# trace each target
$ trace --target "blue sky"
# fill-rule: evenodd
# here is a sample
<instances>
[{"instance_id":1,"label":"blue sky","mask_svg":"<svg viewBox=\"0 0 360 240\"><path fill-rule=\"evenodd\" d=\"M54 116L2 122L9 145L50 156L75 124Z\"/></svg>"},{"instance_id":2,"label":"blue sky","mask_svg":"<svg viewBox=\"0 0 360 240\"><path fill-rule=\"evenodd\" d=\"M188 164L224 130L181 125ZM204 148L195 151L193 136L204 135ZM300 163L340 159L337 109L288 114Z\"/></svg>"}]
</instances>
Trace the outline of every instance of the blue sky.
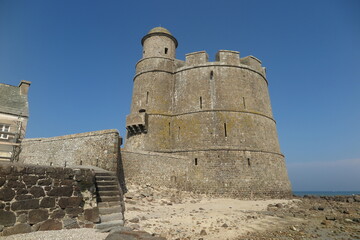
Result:
<instances>
[{"instance_id":1,"label":"blue sky","mask_svg":"<svg viewBox=\"0 0 360 240\"><path fill-rule=\"evenodd\" d=\"M294 190L360 190L360 1L340 0L294 1L290 0L236 1L116 1L64 0L60 1L38 0L0 0L0 82L16 86L23 79L33 82L30 88L30 120L26 137L49 137L105 129L117 129L125 137L125 116L129 113L135 64L141 57L141 38L153 27L162 26L170 30L178 41L177 58L184 59L186 53L203 50L207 51L212 62L218 49L239 50L241 56L253 55L260 59L266 68L273 110L277 125L281 148L286 157L289 174Z\"/></svg>"}]
</instances>

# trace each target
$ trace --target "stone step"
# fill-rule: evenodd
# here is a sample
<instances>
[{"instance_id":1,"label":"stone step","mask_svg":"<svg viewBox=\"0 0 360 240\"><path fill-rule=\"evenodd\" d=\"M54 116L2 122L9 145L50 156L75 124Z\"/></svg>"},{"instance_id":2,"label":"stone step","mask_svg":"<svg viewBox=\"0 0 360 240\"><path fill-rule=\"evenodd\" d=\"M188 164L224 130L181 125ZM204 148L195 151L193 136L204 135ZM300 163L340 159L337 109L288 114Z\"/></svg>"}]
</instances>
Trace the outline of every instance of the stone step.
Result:
<instances>
[{"instance_id":1,"label":"stone step","mask_svg":"<svg viewBox=\"0 0 360 240\"><path fill-rule=\"evenodd\" d=\"M120 196L120 191L98 191L98 194L100 197L105 196Z\"/></svg>"},{"instance_id":2,"label":"stone step","mask_svg":"<svg viewBox=\"0 0 360 240\"><path fill-rule=\"evenodd\" d=\"M123 216L122 213L113 213L111 214L102 215L100 216L101 220L101 223L105 222L109 222L119 220L123 220Z\"/></svg>"},{"instance_id":3,"label":"stone step","mask_svg":"<svg viewBox=\"0 0 360 240\"><path fill-rule=\"evenodd\" d=\"M119 189L119 187L117 186L113 186L113 185L111 186L97 186L97 190L100 191L118 191Z\"/></svg>"},{"instance_id":4,"label":"stone step","mask_svg":"<svg viewBox=\"0 0 360 240\"><path fill-rule=\"evenodd\" d=\"M103 180L117 180L117 177L115 176L95 176L96 180L96 181Z\"/></svg>"},{"instance_id":5,"label":"stone step","mask_svg":"<svg viewBox=\"0 0 360 240\"><path fill-rule=\"evenodd\" d=\"M96 198L98 199L98 202L116 202L121 200L120 196L102 196L104 197L100 197Z\"/></svg>"},{"instance_id":6,"label":"stone step","mask_svg":"<svg viewBox=\"0 0 360 240\"><path fill-rule=\"evenodd\" d=\"M116 181L96 181L97 186L109 186L118 185L118 182Z\"/></svg>"},{"instance_id":7,"label":"stone step","mask_svg":"<svg viewBox=\"0 0 360 240\"><path fill-rule=\"evenodd\" d=\"M118 226L122 226L124 225L124 221L122 220L114 220L116 221L111 221L98 224L96 224L95 228L98 229L102 229Z\"/></svg>"},{"instance_id":8,"label":"stone step","mask_svg":"<svg viewBox=\"0 0 360 240\"><path fill-rule=\"evenodd\" d=\"M119 201L115 201L111 202L98 202L98 205L99 209L102 208L107 208L117 206L121 206L121 202Z\"/></svg>"},{"instance_id":9,"label":"stone step","mask_svg":"<svg viewBox=\"0 0 360 240\"><path fill-rule=\"evenodd\" d=\"M113 206L115 207L99 208L99 213L102 215L104 215L116 213L121 213L122 211L122 207L120 206Z\"/></svg>"},{"instance_id":10,"label":"stone step","mask_svg":"<svg viewBox=\"0 0 360 240\"><path fill-rule=\"evenodd\" d=\"M114 172L95 172L95 177L100 176L116 176L116 173Z\"/></svg>"}]
</instances>

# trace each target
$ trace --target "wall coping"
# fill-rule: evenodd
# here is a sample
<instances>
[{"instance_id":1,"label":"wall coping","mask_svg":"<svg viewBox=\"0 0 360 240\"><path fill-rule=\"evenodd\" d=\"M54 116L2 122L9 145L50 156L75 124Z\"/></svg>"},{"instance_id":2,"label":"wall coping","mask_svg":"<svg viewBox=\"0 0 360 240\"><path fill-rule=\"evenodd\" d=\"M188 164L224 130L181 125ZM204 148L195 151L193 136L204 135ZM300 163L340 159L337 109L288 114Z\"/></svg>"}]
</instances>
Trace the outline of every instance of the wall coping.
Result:
<instances>
[{"instance_id":1,"label":"wall coping","mask_svg":"<svg viewBox=\"0 0 360 240\"><path fill-rule=\"evenodd\" d=\"M106 134L110 134L115 133L119 135L119 131L115 129L110 129L108 130L93 131L91 132L79 133L67 135L51 137L47 138L28 138L23 140L23 143L38 141L45 142L56 141L68 139L81 138Z\"/></svg>"}]
</instances>

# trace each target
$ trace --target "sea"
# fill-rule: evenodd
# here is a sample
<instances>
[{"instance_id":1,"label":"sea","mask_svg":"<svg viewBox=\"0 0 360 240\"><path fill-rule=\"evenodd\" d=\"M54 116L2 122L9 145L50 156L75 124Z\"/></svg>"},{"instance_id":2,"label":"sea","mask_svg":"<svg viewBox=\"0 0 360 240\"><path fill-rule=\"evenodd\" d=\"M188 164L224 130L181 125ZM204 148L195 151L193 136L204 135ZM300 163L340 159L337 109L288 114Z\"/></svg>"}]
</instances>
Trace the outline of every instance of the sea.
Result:
<instances>
[{"instance_id":1,"label":"sea","mask_svg":"<svg viewBox=\"0 0 360 240\"><path fill-rule=\"evenodd\" d=\"M297 196L311 195L322 196L333 196L344 195L348 196L355 195L360 195L360 191L293 191L293 194Z\"/></svg>"}]
</instances>

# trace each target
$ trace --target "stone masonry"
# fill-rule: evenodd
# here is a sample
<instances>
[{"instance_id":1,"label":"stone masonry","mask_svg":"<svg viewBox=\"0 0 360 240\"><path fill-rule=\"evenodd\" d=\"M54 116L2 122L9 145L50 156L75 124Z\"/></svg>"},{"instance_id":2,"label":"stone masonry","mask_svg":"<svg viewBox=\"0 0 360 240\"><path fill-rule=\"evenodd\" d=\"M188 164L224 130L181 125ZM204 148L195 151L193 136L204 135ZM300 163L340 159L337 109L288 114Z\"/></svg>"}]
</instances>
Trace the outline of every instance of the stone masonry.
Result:
<instances>
[{"instance_id":1,"label":"stone masonry","mask_svg":"<svg viewBox=\"0 0 360 240\"><path fill-rule=\"evenodd\" d=\"M148 181L153 184L176 185L179 189L241 198L264 197L282 197L291 195L291 187L288 177L284 157L280 150L275 121L272 114L265 69L260 60L252 56L241 58L238 51L221 50L217 53L215 62L209 62L207 53L203 51L186 54L186 61L176 60L176 50L178 43L174 36L165 28L157 27L144 36L141 42L143 46L143 57L136 65L131 110L126 120L127 134L125 146L122 152L122 160L126 177L142 182ZM148 157L138 153L144 152L173 155L167 161L163 154L160 158ZM187 159L180 158L176 164L173 160L176 156L183 156ZM159 183L158 178L164 179Z\"/></svg>"},{"instance_id":2,"label":"stone masonry","mask_svg":"<svg viewBox=\"0 0 360 240\"><path fill-rule=\"evenodd\" d=\"M5 163L0 163L0 235L4 236L21 233L44 230L54 230L84 227L94 227L94 224L100 221L96 200L95 175L94 171L89 169L74 169L58 167L49 167L29 165Z\"/></svg>"}]
</instances>

